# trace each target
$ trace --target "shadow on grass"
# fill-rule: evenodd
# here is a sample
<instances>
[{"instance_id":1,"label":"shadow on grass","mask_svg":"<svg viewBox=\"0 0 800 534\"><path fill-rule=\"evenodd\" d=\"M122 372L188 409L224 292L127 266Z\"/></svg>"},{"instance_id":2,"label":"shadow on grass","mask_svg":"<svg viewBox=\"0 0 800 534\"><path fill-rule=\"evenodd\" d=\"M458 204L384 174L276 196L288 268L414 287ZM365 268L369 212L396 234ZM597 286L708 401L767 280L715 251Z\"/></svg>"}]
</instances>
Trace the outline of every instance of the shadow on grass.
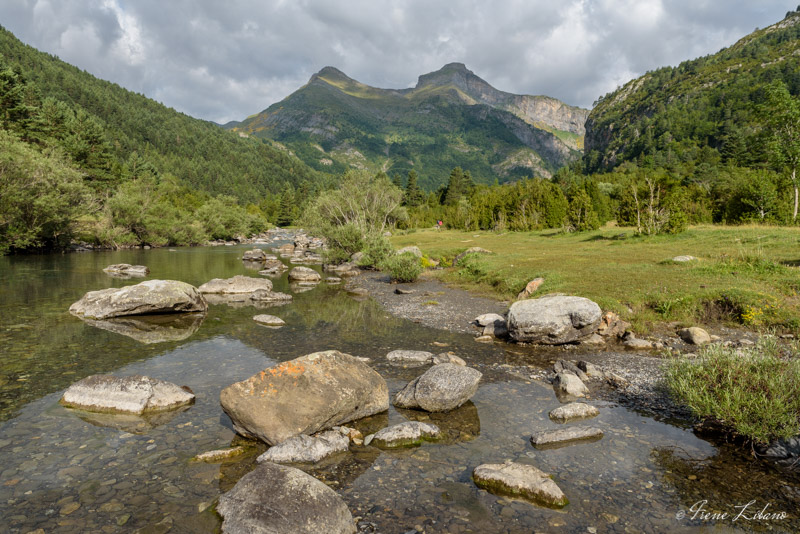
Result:
<instances>
[{"instance_id":1,"label":"shadow on grass","mask_svg":"<svg viewBox=\"0 0 800 534\"><path fill-rule=\"evenodd\" d=\"M780 264L791 267L800 267L800 259L796 260L788 260L779 262Z\"/></svg>"},{"instance_id":2,"label":"shadow on grass","mask_svg":"<svg viewBox=\"0 0 800 534\"><path fill-rule=\"evenodd\" d=\"M620 241L628 239L630 235L624 232L610 236L601 234L599 235L590 236L583 240L584 242L607 241Z\"/></svg>"}]
</instances>

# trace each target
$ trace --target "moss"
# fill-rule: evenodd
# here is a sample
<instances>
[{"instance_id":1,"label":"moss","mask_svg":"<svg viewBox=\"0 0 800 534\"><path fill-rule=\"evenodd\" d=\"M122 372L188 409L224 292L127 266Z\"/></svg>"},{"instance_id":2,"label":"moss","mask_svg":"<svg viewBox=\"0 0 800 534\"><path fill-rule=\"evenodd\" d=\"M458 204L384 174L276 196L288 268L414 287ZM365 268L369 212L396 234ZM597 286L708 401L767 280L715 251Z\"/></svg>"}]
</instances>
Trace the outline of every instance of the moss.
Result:
<instances>
[{"instance_id":1,"label":"moss","mask_svg":"<svg viewBox=\"0 0 800 534\"><path fill-rule=\"evenodd\" d=\"M562 508L568 505L569 501L566 496L559 500L554 501L550 499L545 499L539 494L526 491L513 489L501 482L480 479L473 477L474 483L479 487L493 494L524 499L546 507L558 509Z\"/></svg>"}]
</instances>

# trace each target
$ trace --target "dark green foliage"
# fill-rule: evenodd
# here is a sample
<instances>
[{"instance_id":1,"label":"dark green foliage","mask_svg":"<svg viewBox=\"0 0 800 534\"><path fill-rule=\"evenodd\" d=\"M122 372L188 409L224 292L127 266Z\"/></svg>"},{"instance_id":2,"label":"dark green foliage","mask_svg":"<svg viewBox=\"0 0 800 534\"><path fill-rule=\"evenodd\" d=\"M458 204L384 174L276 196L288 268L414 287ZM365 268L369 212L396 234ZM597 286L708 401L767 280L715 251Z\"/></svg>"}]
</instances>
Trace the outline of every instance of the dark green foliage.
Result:
<instances>
[{"instance_id":1,"label":"dark green foliage","mask_svg":"<svg viewBox=\"0 0 800 534\"><path fill-rule=\"evenodd\" d=\"M359 266L364 267L377 268L389 257L394 253L394 248L387 238L382 235L373 234L365 239L362 258L359 262Z\"/></svg>"},{"instance_id":2,"label":"dark green foliage","mask_svg":"<svg viewBox=\"0 0 800 534\"><path fill-rule=\"evenodd\" d=\"M357 225L350 223L346 223L341 225L333 225L327 228L322 234L327 240L327 248L324 252L324 258L326 263L335 264L343 263L349 260L354 253L359 252L364 248L364 235Z\"/></svg>"},{"instance_id":3,"label":"dark green foliage","mask_svg":"<svg viewBox=\"0 0 800 534\"><path fill-rule=\"evenodd\" d=\"M115 172L114 165L126 161L130 153L138 150L162 172L170 173L191 187L214 194L229 194L253 203L269 192L280 192L286 184L298 184L304 180L315 182L323 179L300 161L260 140L242 138L209 122L192 118L111 83L96 78L49 55L22 44L7 30L0 28L0 97L3 120L12 122L23 137L38 140L42 137L58 139L82 169L101 180L108 181ZM33 86L44 102L29 102L27 85ZM31 115L31 105L43 108L42 115L36 118Z\"/></svg>"},{"instance_id":4,"label":"dark green foliage","mask_svg":"<svg viewBox=\"0 0 800 534\"><path fill-rule=\"evenodd\" d=\"M39 152L23 142L14 134L0 130L0 254L10 251L62 247L68 244L75 231L75 224L80 215L90 209L90 194L80 175L58 151Z\"/></svg>"},{"instance_id":5,"label":"dark green foliage","mask_svg":"<svg viewBox=\"0 0 800 534\"><path fill-rule=\"evenodd\" d=\"M380 267L381 270L387 272L393 281L400 282L412 282L416 280L422 272L423 268L421 264L420 258L411 253L404 253L391 256L384 260Z\"/></svg>"},{"instance_id":6,"label":"dark green foliage","mask_svg":"<svg viewBox=\"0 0 800 534\"><path fill-rule=\"evenodd\" d=\"M567 222L569 231L584 231L595 230L600 227L600 223L596 213L592 205L592 200L584 190L579 188L575 192L569 201L567 213Z\"/></svg>"},{"instance_id":7,"label":"dark green foliage","mask_svg":"<svg viewBox=\"0 0 800 534\"><path fill-rule=\"evenodd\" d=\"M415 207L420 205L424 202L425 196L424 192L420 188L417 182L418 180L418 174L413 170L409 171L404 197L404 205L411 207Z\"/></svg>"}]
</instances>

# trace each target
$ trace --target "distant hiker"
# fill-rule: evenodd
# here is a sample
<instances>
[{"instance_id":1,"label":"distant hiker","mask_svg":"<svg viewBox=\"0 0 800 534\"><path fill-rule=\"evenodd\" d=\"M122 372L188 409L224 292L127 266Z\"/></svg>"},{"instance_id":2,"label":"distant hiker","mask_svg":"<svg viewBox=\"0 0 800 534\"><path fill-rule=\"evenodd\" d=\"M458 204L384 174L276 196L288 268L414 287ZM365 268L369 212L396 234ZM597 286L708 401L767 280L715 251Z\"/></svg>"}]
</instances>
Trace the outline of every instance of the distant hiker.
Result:
<instances>
[{"instance_id":1,"label":"distant hiker","mask_svg":"<svg viewBox=\"0 0 800 534\"><path fill-rule=\"evenodd\" d=\"M438 220L437 223L437 229L440 230L443 224L443 222L442 220Z\"/></svg>"}]
</instances>

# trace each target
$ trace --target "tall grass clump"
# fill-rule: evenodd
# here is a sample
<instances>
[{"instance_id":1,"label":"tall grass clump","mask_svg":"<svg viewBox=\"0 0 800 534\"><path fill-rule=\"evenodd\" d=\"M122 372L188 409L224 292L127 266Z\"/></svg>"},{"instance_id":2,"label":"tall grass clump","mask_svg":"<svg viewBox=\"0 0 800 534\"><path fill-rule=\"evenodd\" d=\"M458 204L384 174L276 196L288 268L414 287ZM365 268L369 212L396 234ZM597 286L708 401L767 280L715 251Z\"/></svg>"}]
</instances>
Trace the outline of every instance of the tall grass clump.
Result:
<instances>
[{"instance_id":1,"label":"tall grass clump","mask_svg":"<svg viewBox=\"0 0 800 534\"><path fill-rule=\"evenodd\" d=\"M388 273L393 281L402 282L412 282L416 280L422 272L423 268L421 264L420 258L409 252L401 254L398 254L385 259L380 266L381 270Z\"/></svg>"},{"instance_id":2,"label":"tall grass clump","mask_svg":"<svg viewBox=\"0 0 800 534\"><path fill-rule=\"evenodd\" d=\"M696 416L717 422L752 441L764 444L780 438L787 438L797 435L800 428L800 359L782 357L775 336L763 336L753 348L735 349L715 344L702 349L696 359L683 356L670 360L666 367L666 385L674 398L691 409Z\"/></svg>"}]
</instances>

